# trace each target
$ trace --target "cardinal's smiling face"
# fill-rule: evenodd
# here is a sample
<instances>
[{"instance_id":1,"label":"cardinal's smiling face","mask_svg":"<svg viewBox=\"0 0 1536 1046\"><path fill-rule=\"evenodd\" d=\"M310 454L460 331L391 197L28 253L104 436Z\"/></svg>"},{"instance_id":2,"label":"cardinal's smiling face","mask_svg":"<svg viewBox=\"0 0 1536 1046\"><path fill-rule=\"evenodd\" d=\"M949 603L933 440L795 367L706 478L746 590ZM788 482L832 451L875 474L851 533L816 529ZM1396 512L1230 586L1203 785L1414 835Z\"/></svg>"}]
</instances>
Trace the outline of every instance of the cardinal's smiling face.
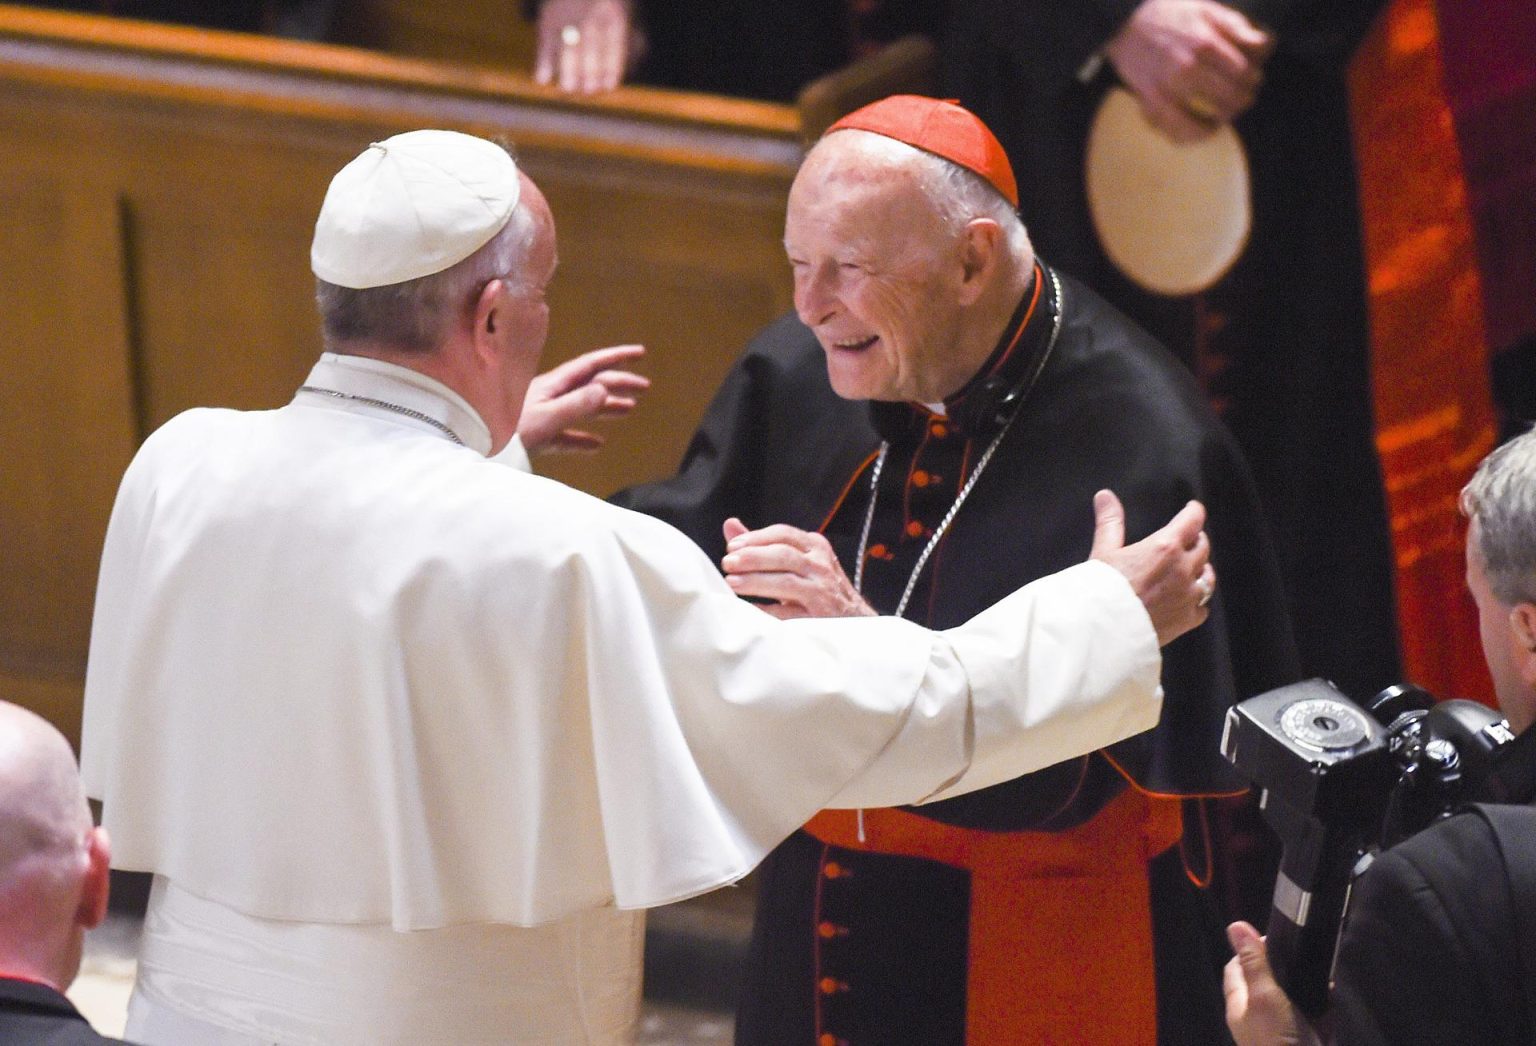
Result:
<instances>
[{"instance_id":1,"label":"cardinal's smiling face","mask_svg":"<svg viewBox=\"0 0 1536 1046\"><path fill-rule=\"evenodd\" d=\"M862 131L840 131L827 136L810 154L791 188L786 219L785 248L793 271L796 311L825 350L831 386L842 398L935 403L959 390L973 375L977 361L961 359L955 350L962 318L961 302L966 274L963 230L952 228L926 195L919 180L922 167L911 162L910 148Z\"/></svg>"}]
</instances>

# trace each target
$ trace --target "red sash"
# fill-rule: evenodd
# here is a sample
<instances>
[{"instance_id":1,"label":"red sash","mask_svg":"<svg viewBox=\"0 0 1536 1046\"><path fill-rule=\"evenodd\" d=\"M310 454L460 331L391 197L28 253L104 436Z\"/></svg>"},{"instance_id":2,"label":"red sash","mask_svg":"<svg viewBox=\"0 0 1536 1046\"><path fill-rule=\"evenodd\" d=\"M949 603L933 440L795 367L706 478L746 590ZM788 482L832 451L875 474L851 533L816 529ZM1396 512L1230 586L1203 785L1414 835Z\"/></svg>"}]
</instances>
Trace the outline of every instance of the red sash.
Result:
<instances>
[{"instance_id":1,"label":"red sash","mask_svg":"<svg viewBox=\"0 0 1536 1046\"><path fill-rule=\"evenodd\" d=\"M859 842L855 810L822 811L805 828L820 841L850 850L922 857L971 872L966 1041L977 1046L1000 1044L1109 1043L1156 1046L1156 1012L1147 861L1176 843L1182 835L1182 812L1177 799L1150 797L1130 787L1089 822L1066 832L997 832L959 828L895 809L864 810L865 841Z\"/></svg>"}]
</instances>

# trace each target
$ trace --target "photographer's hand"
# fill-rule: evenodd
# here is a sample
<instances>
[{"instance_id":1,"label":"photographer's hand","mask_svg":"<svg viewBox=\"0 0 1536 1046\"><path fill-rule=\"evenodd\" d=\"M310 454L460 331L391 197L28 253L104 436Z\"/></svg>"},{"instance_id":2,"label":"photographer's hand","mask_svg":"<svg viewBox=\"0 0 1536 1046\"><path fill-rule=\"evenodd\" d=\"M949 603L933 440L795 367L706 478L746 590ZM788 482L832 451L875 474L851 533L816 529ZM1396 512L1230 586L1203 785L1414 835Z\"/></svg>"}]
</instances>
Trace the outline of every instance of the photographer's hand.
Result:
<instances>
[{"instance_id":1,"label":"photographer's hand","mask_svg":"<svg viewBox=\"0 0 1536 1046\"><path fill-rule=\"evenodd\" d=\"M1265 942L1252 925L1245 922L1235 922L1228 927L1228 937L1235 953L1224 969L1224 990L1226 1002L1226 1021L1238 1046L1320 1046L1319 1040L1310 1025L1299 1013L1277 983L1269 964Z\"/></svg>"}]
</instances>

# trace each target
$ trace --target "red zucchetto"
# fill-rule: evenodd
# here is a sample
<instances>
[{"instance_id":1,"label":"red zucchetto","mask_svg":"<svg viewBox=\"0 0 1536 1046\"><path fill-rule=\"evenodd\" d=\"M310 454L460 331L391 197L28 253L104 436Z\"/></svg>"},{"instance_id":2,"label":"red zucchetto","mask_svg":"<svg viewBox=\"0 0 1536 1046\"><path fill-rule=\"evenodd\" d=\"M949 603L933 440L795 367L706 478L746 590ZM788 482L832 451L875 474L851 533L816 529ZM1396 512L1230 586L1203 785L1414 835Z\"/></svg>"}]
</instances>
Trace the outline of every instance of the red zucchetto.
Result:
<instances>
[{"instance_id":1,"label":"red zucchetto","mask_svg":"<svg viewBox=\"0 0 1536 1046\"><path fill-rule=\"evenodd\" d=\"M826 133L844 130L863 130L888 137L949 160L979 175L992 185L1017 209L1019 201L1016 180L1007 156L998 140L980 119L954 101L911 95L894 95L860 108L835 122Z\"/></svg>"}]
</instances>

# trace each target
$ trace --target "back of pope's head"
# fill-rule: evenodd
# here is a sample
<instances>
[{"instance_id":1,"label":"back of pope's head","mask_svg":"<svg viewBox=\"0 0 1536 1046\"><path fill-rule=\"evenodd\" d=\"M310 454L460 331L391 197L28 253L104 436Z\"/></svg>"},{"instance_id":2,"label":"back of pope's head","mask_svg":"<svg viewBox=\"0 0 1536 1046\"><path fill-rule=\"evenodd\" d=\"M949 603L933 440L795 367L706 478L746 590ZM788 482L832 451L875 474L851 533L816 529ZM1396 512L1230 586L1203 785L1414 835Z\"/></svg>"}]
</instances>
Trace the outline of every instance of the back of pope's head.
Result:
<instances>
[{"instance_id":1,"label":"back of pope's head","mask_svg":"<svg viewBox=\"0 0 1536 1046\"><path fill-rule=\"evenodd\" d=\"M406 132L372 144L333 176L317 220L311 250L311 266L317 280L317 299L328 348L367 343L396 352L431 352L441 345L450 323L459 318L478 290L494 278L521 281L539 221L548 214L541 197L503 145L461 132L428 129Z\"/></svg>"}]
</instances>

